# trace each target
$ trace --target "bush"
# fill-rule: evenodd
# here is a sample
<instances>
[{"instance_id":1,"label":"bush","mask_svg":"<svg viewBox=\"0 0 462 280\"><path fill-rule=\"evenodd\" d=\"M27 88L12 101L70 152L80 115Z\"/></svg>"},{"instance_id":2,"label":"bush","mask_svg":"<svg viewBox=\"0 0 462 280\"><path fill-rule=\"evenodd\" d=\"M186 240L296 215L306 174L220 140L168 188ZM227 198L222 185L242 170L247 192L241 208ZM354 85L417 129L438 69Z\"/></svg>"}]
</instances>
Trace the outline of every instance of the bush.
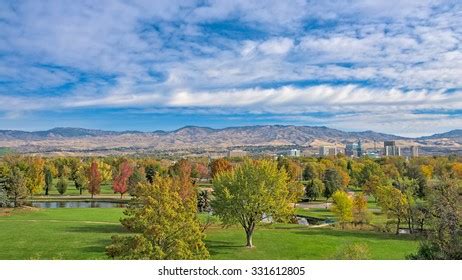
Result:
<instances>
[{"instance_id":1,"label":"bush","mask_svg":"<svg viewBox=\"0 0 462 280\"><path fill-rule=\"evenodd\" d=\"M0 207L7 207L9 206L9 202L7 194L5 190L1 189L0 190Z\"/></svg>"},{"instance_id":2,"label":"bush","mask_svg":"<svg viewBox=\"0 0 462 280\"><path fill-rule=\"evenodd\" d=\"M67 185L68 187L67 181L62 177L61 177L58 182L56 186L56 188L59 193L59 194L63 195L67 190Z\"/></svg>"},{"instance_id":3,"label":"bush","mask_svg":"<svg viewBox=\"0 0 462 280\"><path fill-rule=\"evenodd\" d=\"M366 244L358 243L352 243L341 247L337 251L333 258L333 259L340 260L365 260L370 259L370 253L369 248Z\"/></svg>"}]
</instances>

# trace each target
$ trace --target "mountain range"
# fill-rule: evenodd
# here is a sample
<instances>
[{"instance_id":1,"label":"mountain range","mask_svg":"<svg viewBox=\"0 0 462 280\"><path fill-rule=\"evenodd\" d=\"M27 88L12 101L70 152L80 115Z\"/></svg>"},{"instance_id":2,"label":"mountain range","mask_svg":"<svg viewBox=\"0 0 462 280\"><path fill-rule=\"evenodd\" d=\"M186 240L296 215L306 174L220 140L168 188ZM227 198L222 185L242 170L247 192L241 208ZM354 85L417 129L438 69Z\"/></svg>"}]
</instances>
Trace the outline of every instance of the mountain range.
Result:
<instances>
[{"instance_id":1,"label":"mountain range","mask_svg":"<svg viewBox=\"0 0 462 280\"><path fill-rule=\"evenodd\" d=\"M264 147L286 147L291 146L315 149L323 145L335 145L342 146L348 142L361 140L367 148L375 145L380 146L382 141L395 140L401 146L417 145L428 150L442 150L458 151L462 146L462 130L456 130L434 135L416 138L409 138L371 131L353 132L347 132L322 126L267 125L232 127L216 129L206 127L188 126L172 131L155 131L151 132L131 131L109 131L79 128L61 127L43 131L30 132L14 130L0 130L0 147L10 147L20 152L31 153L80 152L88 151L109 153L118 151L129 152L192 150L222 151L235 148Z\"/></svg>"}]
</instances>

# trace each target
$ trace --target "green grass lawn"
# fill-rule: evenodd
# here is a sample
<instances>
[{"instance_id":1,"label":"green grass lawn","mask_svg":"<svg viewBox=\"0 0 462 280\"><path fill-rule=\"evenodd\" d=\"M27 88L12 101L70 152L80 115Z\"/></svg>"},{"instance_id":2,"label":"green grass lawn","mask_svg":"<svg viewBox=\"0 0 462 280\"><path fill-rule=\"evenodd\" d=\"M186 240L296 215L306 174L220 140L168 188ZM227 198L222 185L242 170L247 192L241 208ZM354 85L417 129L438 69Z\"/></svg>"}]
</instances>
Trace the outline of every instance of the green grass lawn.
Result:
<instances>
[{"instance_id":1,"label":"green grass lawn","mask_svg":"<svg viewBox=\"0 0 462 280\"><path fill-rule=\"evenodd\" d=\"M30 211L18 211L9 216L0 216L0 259L106 259L104 248L110 243L110 237L115 234L126 234L119 222L123 209L115 208L61 209L45 209ZM255 248L249 249L243 246L245 237L242 229L234 227L224 229L217 225L208 229L206 240L212 259L330 259L338 248L350 242L367 243L373 259L402 259L408 254L416 250L419 243L406 236L398 236L381 233L356 231L342 231L330 228L311 228L295 225L278 225L261 227L257 228L254 237Z\"/></svg>"}]
</instances>

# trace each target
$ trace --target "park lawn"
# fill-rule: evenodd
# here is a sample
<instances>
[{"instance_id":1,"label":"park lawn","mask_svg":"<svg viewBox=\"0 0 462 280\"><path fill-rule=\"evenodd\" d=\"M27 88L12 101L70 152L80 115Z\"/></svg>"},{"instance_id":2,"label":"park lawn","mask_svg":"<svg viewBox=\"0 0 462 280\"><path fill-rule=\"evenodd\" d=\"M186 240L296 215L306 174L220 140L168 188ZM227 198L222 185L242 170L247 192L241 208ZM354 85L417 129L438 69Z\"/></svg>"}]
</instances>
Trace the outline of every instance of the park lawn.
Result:
<instances>
[{"instance_id":1,"label":"park lawn","mask_svg":"<svg viewBox=\"0 0 462 280\"><path fill-rule=\"evenodd\" d=\"M54 209L24 210L14 211L12 215L6 216L0 214L0 259L106 259L104 248L110 244L110 237L115 234L127 234L119 222L123 209L117 208L93 208L79 209L60 208ZM330 259L339 247L351 242L364 243L368 245L373 259L403 259L407 254L417 251L418 241L411 240L409 236L398 236L375 232L343 231L331 228L308 228L303 226L291 225L260 226L256 231L254 237L255 248L251 249L243 247L245 236L243 230L237 227L223 228L215 224L206 230L206 242L213 259Z\"/></svg>"},{"instance_id":2,"label":"park lawn","mask_svg":"<svg viewBox=\"0 0 462 280\"><path fill-rule=\"evenodd\" d=\"M67 180L67 189L64 195L66 196L73 195L80 195L79 190L75 188L75 186L74 181L70 180ZM101 191L100 195L114 195L114 192L112 188L112 183L103 183L105 184L101 184ZM55 178L53 180L53 185L49 192L50 197L51 196L57 196L59 197L60 195L56 189L56 184L58 183L59 179ZM87 190L84 190L82 194L82 195L86 195L90 196L90 195ZM42 194L39 195L44 195L44 190Z\"/></svg>"}]
</instances>

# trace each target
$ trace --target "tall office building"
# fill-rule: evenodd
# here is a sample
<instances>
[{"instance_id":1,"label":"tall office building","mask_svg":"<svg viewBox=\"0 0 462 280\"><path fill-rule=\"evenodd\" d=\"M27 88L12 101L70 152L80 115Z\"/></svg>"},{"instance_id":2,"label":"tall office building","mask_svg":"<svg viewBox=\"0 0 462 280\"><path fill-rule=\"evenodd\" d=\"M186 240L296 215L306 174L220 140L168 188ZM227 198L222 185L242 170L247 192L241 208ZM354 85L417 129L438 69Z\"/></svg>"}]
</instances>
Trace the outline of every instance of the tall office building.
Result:
<instances>
[{"instance_id":1,"label":"tall office building","mask_svg":"<svg viewBox=\"0 0 462 280\"><path fill-rule=\"evenodd\" d=\"M345 155L349 157L358 157L358 144L356 143L347 143L345 147Z\"/></svg>"},{"instance_id":2,"label":"tall office building","mask_svg":"<svg viewBox=\"0 0 462 280\"><path fill-rule=\"evenodd\" d=\"M338 150L337 147L321 146L320 145L319 152L319 156L336 156L338 154Z\"/></svg>"},{"instance_id":3,"label":"tall office building","mask_svg":"<svg viewBox=\"0 0 462 280\"><path fill-rule=\"evenodd\" d=\"M394 141L384 141L384 155L387 156L401 156L401 152L400 147L396 146L396 142Z\"/></svg>"},{"instance_id":4,"label":"tall office building","mask_svg":"<svg viewBox=\"0 0 462 280\"><path fill-rule=\"evenodd\" d=\"M291 149L289 152L289 156L294 157L300 157L301 153L300 154L300 150L296 149Z\"/></svg>"}]
</instances>

